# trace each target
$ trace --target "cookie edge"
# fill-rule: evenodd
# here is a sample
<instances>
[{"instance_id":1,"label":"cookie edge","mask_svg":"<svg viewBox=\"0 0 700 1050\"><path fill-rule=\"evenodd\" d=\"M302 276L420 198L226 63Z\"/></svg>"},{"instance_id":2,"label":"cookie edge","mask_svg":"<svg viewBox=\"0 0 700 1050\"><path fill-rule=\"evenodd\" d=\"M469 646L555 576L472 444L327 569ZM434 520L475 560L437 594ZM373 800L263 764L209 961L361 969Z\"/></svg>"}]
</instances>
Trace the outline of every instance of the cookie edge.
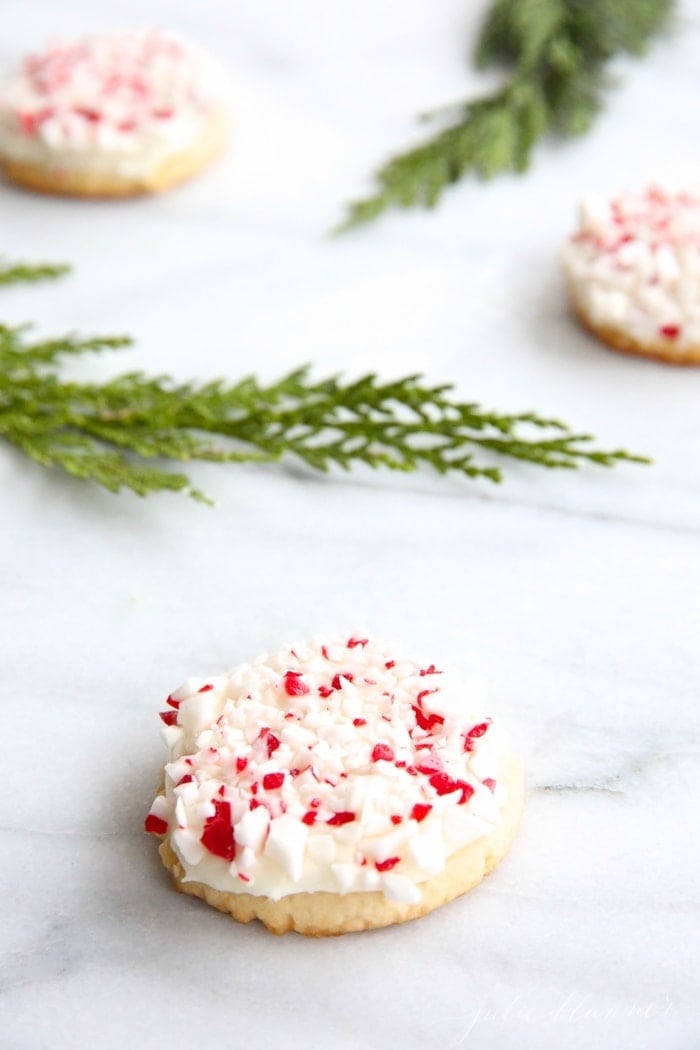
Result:
<instances>
[{"instance_id":1,"label":"cookie edge","mask_svg":"<svg viewBox=\"0 0 700 1050\"><path fill-rule=\"evenodd\" d=\"M162 862L171 875L173 886L179 892L197 897L241 923L258 919L272 932L278 935L293 931L312 937L331 936L403 923L423 916L475 888L497 865L509 851L520 823L524 798L524 779L521 764L511 757L503 762L501 772L508 794L503 811L503 821L487 835L469 844L448 858L444 871L420 884L421 900L413 905L390 900L380 892L358 892L339 894L324 892L291 894L276 901L264 896L220 891L198 882L185 882L183 869L167 838L160 844L159 851Z\"/></svg>"},{"instance_id":2,"label":"cookie edge","mask_svg":"<svg viewBox=\"0 0 700 1050\"><path fill-rule=\"evenodd\" d=\"M594 322L574 291L570 289L570 296L573 313L583 328L609 349L632 356L642 357L663 363L681 366L700 366L700 346L691 346L681 350L677 348L668 340L661 340L650 343L641 343L623 329Z\"/></svg>"},{"instance_id":3,"label":"cookie edge","mask_svg":"<svg viewBox=\"0 0 700 1050\"><path fill-rule=\"evenodd\" d=\"M0 170L8 181L23 189L48 195L90 199L109 199L130 198L164 192L196 176L222 155L230 140L230 124L227 115L217 114L208 120L197 141L186 150L179 150L167 156L150 170L139 176L121 177L112 172L87 168L78 172L60 168L60 154L50 163L38 163L16 160L8 155L0 155Z\"/></svg>"}]
</instances>

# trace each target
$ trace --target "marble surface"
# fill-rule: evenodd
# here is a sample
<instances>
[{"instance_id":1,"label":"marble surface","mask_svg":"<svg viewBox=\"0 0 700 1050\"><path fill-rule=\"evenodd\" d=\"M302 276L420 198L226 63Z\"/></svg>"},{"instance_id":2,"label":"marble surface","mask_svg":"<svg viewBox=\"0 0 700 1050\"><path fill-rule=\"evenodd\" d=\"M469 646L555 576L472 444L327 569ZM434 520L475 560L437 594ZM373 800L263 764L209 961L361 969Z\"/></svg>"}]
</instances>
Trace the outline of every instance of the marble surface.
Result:
<instances>
[{"instance_id":1,"label":"marble surface","mask_svg":"<svg viewBox=\"0 0 700 1050\"><path fill-rule=\"evenodd\" d=\"M121 204L73 203L0 189L1 251L12 258L71 260L76 274L53 287L1 292L6 321L37 320L42 331L130 331L139 344L119 359L84 362L79 374L100 377L125 366L199 377L255 370L268 378L307 360L323 371L377 369L387 376L419 369L494 407L554 413L593 433L609 448L621 444L654 455L655 466L557 475L513 466L507 485L356 474L319 480L295 469L196 468L196 479L217 498L214 511L177 497L117 498L43 472L0 448L2 700L5 786L1 799L0 1047L12 1048L259 1046L550 1048L692 1048L700 1046L698 880L698 630L700 626L700 374L622 358L597 347L568 317L555 255L580 195L591 188L606 193L654 179L697 182L700 4L685 0L676 31L643 63L620 63L623 84L589 137L542 149L529 176L455 188L435 214L400 215L337 242L324 235L378 160L414 134L413 114L477 90L483 82L464 63L484 4L380 0L181 4L156 0L103 0L97 5L5 0L0 58L3 67L45 36L148 21L187 32L220 53L233 71L237 101L236 143L225 161L204 177L162 198ZM360 627L401 642L406 650L462 669L476 661L491 682L491 709L506 722L527 764L529 793L522 831L507 861L474 894L410 926L319 942L234 925L202 904L174 895L142 826L162 760L157 714L162 697L188 674L213 672L310 633Z\"/></svg>"}]
</instances>

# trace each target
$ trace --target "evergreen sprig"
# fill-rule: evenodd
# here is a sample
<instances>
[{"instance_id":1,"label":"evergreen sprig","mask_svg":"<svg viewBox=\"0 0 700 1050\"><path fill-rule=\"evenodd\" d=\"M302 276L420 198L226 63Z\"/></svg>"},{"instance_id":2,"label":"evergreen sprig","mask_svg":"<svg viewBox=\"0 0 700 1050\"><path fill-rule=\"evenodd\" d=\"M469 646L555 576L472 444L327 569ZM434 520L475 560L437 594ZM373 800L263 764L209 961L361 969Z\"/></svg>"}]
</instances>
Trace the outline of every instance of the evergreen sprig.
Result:
<instances>
[{"instance_id":1,"label":"evergreen sprig","mask_svg":"<svg viewBox=\"0 0 700 1050\"><path fill-rule=\"evenodd\" d=\"M64 264L7 264L0 261L0 285L6 285L18 283L30 283L57 278L64 275L70 271L70 267Z\"/></svg>"},{"instance_id":2,"label":"evergreen sprig","mask_svg":"<svg viewBox=\"0 0 700 1050\"><path fill-rule=\"evenodd\" d=\"M507 65L511 77L493 94L455 106L441 114L447 125L428 141L393 157L376 172L377 189L371 196L349 203L347 214L336 233L373 220L390 207L436 206L446 188L469 173L488 179L502 172L522 172L528 168L535 144L549 134L573 136L587 131L602 105L604 91L611 85L605 66L618 53L642 54L652 36L665 27L675 0L495 0L489 11L477 45L476 63L479 68Z\"/></svg>"},{"instance_id":3,"label":"evergreen sprig","mask_svg":"<svg viewBox=\"0 0 700 1050\"><path fill-rule=\"evenodd\" d=\"M602 451L593 448L591 435L573 433L562 423L530 412L506 416L457 399L449 385L431 385L416 374L385 383L372 373L348 382L337 376L313 381L307 368L296 370L266 386L250 375L231 385L219 379L206 383L178 383L169 378L128 372L98 385L61 379L58 369L62 357L129 346L129 338L77 338L31 341L25 328L0 326L0 436L38 463L99 484L114 492L127 488L142 496L162 490L182 491L199 500L206 499L185 473L162 468L164 463L184 463L195 460L242 463L272 463L293 456L318 472L357 464L408 472L427 466L441 474L451 473L498 482L503 478L492 458L506 457L550 468L575 468L586 462L609 467L620 461L643 463L650 461L622 450Z\"/></svg>"}]
</instances>

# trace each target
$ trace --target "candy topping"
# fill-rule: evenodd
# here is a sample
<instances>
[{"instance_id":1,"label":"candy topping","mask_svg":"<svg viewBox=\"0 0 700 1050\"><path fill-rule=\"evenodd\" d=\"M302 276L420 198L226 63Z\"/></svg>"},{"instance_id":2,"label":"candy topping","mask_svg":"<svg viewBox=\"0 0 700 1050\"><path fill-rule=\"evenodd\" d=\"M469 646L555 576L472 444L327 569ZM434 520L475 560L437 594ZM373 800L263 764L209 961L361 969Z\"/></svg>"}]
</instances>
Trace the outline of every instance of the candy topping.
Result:
<instances>
[{"instance_id":1,"label":"candy topping","mask_svg":"<svg viewBox=\"0 0 700 1050\"><path fill-rule=\"evenodd\" d=\"M380 743L374 746L371 757L373 762L384 761L394 761L394 751L387 745Z\"/></svg>"},{"instance_id":2,"label":"candy topping","mask_svg":"<svg viewBox=\"0 0 700 1050\"><path fill-rule=\"evenodd\" d=\"M281 787L284 782L285 774L282 772L276 772L274 773L269 773L264 775L262 780L263 788L267 790L273 790Z\"/></svg>"},{"instance_id":3,"label":"candy topping","mask_svg":"<svg viewBox=\"0 0 700 1050\"><path fill-rule=\"evenodd\" d=\"M173 694L166 735L171 752L163 794L158 796L148 819L150 831L170 828L170 842L189 878L234 891L244 881L248 892L272 897L320 888L334 892L381 889L388 895L407 902L417 900L417 884L437 871L450 853L490 830L499 821L505 790L496 783L497 760L490 720L463 719L464 695L451 696L447 675L434 688L424 689L426 675L440 675L433 664L419 665L395 656L367 637L353 635L299 645L205 682L192 680Z\"/></svg>"},{"instance_id":4,"label":"candy topping","mask_svg":"<svg viewBox=\"0 0 700 1050\"><path fill-rule=\"evenodd\" d=\"M355 821L356 817L355 813L347 811L342 811L334 814L327 820L327 824L333 826L341 826L351 822Z\"/></svg>"},{"instance_id":5,"label":"candy topping","mask_svg":"<svg viewBox=\"0 0 700 1050\"><path fill-rule=\"evenodd\" d=\"M490 720L479 723L468 731L467 736L472 739L480 737L484 735L488 729L490 724Z\"/></svg>"},{"instance_id":6,"label":"candy topping","mask_svg":"<svg viewBox=\"0 0 700 1050\"><path fill-rule=\"evenodd\" d=\"M174 36L155 30L95 34L71 43L53 42L42 52L26 58L20 70L0 94L0 122L5 130L13 131L26 140L39 140L51 149L84 150L99 148L129 154L140 143L146 148L154 139L177 136L192 139L212 112L221 110L228 89L226 74L210 56Z\"/></svg>"},{"instance_id":7,"label":"candy topping","mask_svg":"<svg viewBox=\"0 0 700 1050\"><path fill-rule=\"evenodd\" d=\"M299 672L287 671L284 677L284 689L288 696L300 696L309 693L309 686L303 681Z\"/></svg>"},{"instance_id":8,"label":"candy topping","mask_svg":"<svg viewBox=\"0 0 700 1050\"><path fill-rule=\"evenodd\" d=\"M401 862L399 857L392 857L380 862L375 862L376 869L380 872L388 872Z\"/></svg>"},{"instance_id":9,"label":"candy topping","mask_svg":"<svg viewBox=\"0 0 700 1050\"><path fill-rule=\"evenodd\" d=\"M206 820L201 838L202 845L212 854L230 862L234 860L236 849L231 818L231 807L229 802L214 800L214 806L215 810L214 815Z\"/></svg>"},{"instance_id":10,"label":"candy topping","mask_svg":"<svg viewBox=\"0 0 700 1050\"><path fill-rule=\"evenodd\" d=\"M563 252L563 261L576 305L594 325L620 330L633 337L640 346L652 348L661 340L672 342L680 349L700 345L700 198L688 193L674 193L652 186L641 193L624 195L610 202L596 196L589 197L581 204L578 230L570 239Z\"/></svg>"},{"instance_id":11,"label":"candy topping","mask_svg":"<svg viewBox=\"0 0 700 1050\"><path fill-rule=\"evenodd\" d=\"M145 820L144 826L147 833L158 835L163 835L167 833L168 827L168 822L153 814L149 813Z\"/></svg>"}]
</instances>

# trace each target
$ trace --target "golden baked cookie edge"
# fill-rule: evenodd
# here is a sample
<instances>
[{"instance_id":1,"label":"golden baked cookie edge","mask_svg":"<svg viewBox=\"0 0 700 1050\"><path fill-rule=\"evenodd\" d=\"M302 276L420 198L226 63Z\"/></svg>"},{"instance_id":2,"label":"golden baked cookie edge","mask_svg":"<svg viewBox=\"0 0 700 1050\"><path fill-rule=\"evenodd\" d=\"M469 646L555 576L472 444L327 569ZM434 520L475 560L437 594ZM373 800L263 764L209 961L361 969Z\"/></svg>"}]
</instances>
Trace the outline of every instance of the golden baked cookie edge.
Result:
<instances>
[{"instance_id":1,"label":"golden baked cookie edge","mask_svg":"<svg viewBox=\"0 0 700 1050\"><path fill-rule=\"evenodd\" d=\"M323 892L291 894L276 901L264 896L220 891L197 882L185 882L183 870L167 839L162 842L159 849L162 862L171 875L174 887L177 891L197 897L243 924L258 918L271 932L279 935L293 930L307 936L331 936L402 923L425 915L477 886L507 854L518 828L523 807L524 787L522 767L514 758L503 759L501 775L508 792L501 823L490 833L449 857L442 872L420 884L422 900L412 905L390 900L380 892L357 892L342 894Z\"/></svg>"}]
</instances>

